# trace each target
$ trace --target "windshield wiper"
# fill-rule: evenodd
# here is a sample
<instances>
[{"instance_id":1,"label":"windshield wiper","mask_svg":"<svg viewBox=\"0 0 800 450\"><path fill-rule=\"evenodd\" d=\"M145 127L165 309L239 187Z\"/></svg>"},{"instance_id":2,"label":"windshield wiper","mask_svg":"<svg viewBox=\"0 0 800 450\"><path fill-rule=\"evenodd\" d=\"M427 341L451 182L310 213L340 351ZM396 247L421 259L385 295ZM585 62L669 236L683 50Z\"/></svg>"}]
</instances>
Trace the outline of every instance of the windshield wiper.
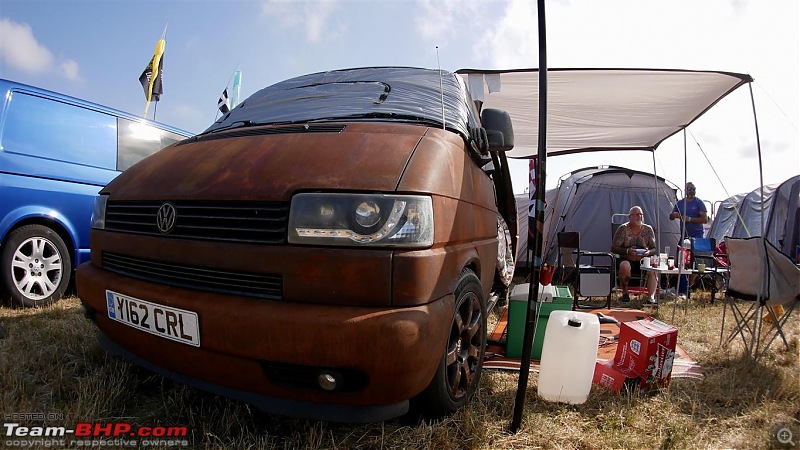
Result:
<instances>
[{"instance_id":1,"label":"windshield wiper","mask_svg":"<svg viewBox=\"0 0 800 450\"><path fill-rule=\"evenodd\" d=\"M340 121L366 119L390 119L399 121L420 123L425 125L438 127L442 126L441 122L436 120L415 115L409 114L402 114L383 112L372 112L368 113L354 114L347 115L326 117L322 118L308 119L308 123L323 121Z\"/></svg>"}]
</instances>

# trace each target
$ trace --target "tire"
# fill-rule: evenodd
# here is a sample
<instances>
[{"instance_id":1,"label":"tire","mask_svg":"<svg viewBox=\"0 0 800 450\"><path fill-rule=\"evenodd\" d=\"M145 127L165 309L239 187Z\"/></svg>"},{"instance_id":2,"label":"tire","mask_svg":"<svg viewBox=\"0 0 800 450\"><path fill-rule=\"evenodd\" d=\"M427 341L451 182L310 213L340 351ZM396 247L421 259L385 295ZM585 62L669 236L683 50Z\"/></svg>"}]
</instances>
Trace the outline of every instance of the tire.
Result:
<instances>
[{"instance_id":1,"label":"tire","mask_svg":"<svg viewBox=\"0 0 800 450\"><path fill-rule=\"evenodd\" d=\"M62 298L71 279L72 266L68 248L59 234L44 225L27 225L10 232L0 255L0 280L4 289L10 296L13 302L26 307L32 307L48 305Z\"/></svg>"},{"instance_id":2,"label":"tire","mask_svg":"<svg viewBox=\"0 0 800 450\"><path fill-rule=\"evenodd\" d=\"M469 402L479 384L484 360L487 336L486 301L483 296L480 280L470 269L464 269L461 274L455 292L455 308L446 348L433 379L427 388L414 399L414 407L423 417L438 418L450 415Z\"/></svg>"}]
</instances>

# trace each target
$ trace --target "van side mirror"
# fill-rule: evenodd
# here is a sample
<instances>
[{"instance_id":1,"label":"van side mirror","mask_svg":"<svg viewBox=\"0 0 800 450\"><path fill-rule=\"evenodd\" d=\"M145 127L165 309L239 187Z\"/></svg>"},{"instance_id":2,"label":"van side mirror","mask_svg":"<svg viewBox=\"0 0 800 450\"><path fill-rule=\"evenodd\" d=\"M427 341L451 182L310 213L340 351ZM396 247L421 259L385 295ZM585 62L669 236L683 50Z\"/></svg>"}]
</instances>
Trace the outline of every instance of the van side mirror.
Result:
<instances>
[{"instance_id":1,"label":"van side mirror","mask_svg":"<svg viewBox=\"0 0 800 450\"><path fill-rule=\"evenodd\" d=\"M510 115L506 111L490 108L486 108L481 113L481 118L482 124L486 131L489 143L489 149L492 151L507 151L513 149L514 145L514 133Z\"/></svg>"}]
</instances>

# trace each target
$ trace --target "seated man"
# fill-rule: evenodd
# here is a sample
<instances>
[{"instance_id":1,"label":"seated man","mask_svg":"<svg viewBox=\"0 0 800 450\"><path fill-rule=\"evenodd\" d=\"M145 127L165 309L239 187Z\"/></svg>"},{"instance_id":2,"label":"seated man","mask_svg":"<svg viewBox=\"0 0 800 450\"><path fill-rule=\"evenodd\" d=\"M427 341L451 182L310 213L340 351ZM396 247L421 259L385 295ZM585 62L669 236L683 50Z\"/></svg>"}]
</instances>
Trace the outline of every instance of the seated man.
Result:
<instances>
[{"instance_id":1,"label":"seated man","mask_svg":"<svg viewBox=\"0 0 800 450\"><path fill-rule=\"evenodd\" d=\"M652 227L644 223L642 209L638 206L633 206L629 212L629 221L621 225L615 233L612 241L611 252L618 254L617 267L619 281L623 291L621 301L626 302L630 300L628 286L632 273L640 274L640 262L643 257L657 254L654 231ZM647 272L648 304L656 304L655 296L657 283L655 272Z\"/></svg>"}]
</instances>

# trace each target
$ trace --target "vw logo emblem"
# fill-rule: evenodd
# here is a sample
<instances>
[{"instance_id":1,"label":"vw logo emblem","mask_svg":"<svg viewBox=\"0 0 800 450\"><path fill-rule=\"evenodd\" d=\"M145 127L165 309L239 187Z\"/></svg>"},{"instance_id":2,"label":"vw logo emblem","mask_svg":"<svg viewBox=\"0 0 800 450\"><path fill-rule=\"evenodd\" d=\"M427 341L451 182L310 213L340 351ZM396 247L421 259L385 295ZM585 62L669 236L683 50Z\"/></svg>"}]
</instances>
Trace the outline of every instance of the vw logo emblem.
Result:
<instances>
[{"instance_id":1,"label":"vw logo emblem","mask_svg":"<svg viewBox=\"0 0 800 450\"><path fill-rule=\"evenodd\" d=\"M162 233L168 233L172 231L175 225L176 217L177 215L175 207L170 203L163 203L160 207L157 213L156 220L158 229Z\"/></svg>"}]
</instances>

